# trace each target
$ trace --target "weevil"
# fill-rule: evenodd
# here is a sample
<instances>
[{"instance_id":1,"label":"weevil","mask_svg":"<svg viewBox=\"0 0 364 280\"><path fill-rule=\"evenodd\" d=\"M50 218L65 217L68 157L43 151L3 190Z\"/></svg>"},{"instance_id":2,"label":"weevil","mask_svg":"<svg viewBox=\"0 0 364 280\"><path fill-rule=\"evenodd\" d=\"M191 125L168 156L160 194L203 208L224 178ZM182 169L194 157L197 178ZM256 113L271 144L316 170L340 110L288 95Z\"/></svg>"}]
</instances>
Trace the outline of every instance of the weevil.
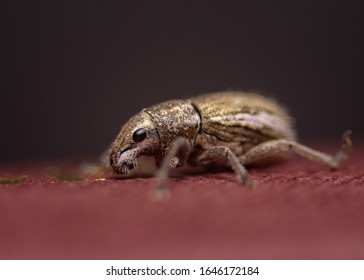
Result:
<instances>
[{"instance_id":1,"label":"weevil","mask_svg":"<svg viewBox=\"0 0 364 280\"><path fill-rule=\"evenodd\" d=\"M144 109L133 117L124 125L111 146L109 157L110 165L116 173L124 174L137 167L137 160L139 156L154 156L159 169L156 175L158 188L163 189L167 178L169 167L180 167L187 163L194 165L205 165L214 164L231 167L237 175L239 182L246 185L253 185L245 166L288 151L292 151L308 159L322 163L333 169L337 168L343 160L347 158L351 146L350 131L343 133L341 150L334 157L298 143L292 119L283 106L271 99L258 94L245 92L230 91L204 94L184 100L170 100Z\"/></svg>"}]
</instances>

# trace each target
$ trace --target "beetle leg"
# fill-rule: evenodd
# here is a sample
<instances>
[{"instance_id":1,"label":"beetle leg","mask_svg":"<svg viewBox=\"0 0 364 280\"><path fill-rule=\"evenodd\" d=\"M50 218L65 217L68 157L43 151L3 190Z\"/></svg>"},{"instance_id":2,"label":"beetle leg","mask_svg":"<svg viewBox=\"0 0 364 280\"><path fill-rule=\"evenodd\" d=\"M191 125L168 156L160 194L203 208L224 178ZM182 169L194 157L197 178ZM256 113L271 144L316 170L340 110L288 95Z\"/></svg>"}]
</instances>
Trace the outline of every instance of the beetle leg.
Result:
<instances>
[{"instance_id":1,"label":"beetle leg","mask_svg":"<svg viewBox=\"0 0 364 280\"><path fill-rule=\"evenodd\" d=\"M196 163L199 163L204 164L218 160L222 158L226 158L229 162L232 169L234 170L238 177L238 180L245 185L247 185L251 186L252 182L249 178L248 172L247 171L236 156L228 147L224 146L215 146L204 152L196 159Z\"/></svg>"},{"instance_id":2,"label":"beetle leg","mask_svg":"<svg viewBox=\"0 0 364 280\"><path fill-rule=\"evenodd\" d=\"M187 139L183 137L180 137L176 139L171 148L163 159L161 164L155 176L157 181L156 186L157 190L161 191L165 190L165 183L168 177L168 173L169 167L180 167L184 165L190 155L191 149L190 145Z\"/></svg>"},{"instance_id":3,"label":"beetle leg","mask_svg":"<svg viewBox=\"0 0 364 280\"><path fill-rule=\"evenodd\" d=\"M272 140L261 144L251 149L239 158L243 164L248 164L253 163L274 155L287 151L291 150L303 157L315 161L322 163L328 166L333 170L337 168L343 160L345 160L347 157L352 145L350 137L351 131L347 131L343 134L342 141L342 146L340 151L335 156L331 156L308 147L293 141L285 140L284 139L278 140Z\"/></svg>"}]
</instances>

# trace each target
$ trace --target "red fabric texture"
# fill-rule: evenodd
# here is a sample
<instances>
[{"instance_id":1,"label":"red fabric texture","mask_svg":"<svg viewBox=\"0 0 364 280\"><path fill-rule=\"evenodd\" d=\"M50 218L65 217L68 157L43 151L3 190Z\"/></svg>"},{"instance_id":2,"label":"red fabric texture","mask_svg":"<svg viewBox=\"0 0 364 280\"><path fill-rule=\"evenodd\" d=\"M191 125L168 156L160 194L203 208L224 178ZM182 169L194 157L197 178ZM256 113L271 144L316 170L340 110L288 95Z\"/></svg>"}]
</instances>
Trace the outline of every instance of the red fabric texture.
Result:
<instances>
[{"instance_id":1,"label":"red fabric texture","mask_svg":"<svg viewBox=\"0 0 364 280\"><path fill-rule=\"evenodd\" d=\"M168 186L171 196L168 201L156 203L150 200L149 195L154 186L154 178L139 178L120 180L111 177L105 181L95 181L92 177L76 182L59 182L51 176L40 175L37 171L42 164L3 164L0 170L0 176L11 176L26 175L25 183L9 185L0 183L0 259L7 259L364 259L364 146L354 149L349 159L334 173L324 166L295 156L283 163L250 169L250 173L257 186L252 190L237 184L235 173L229 172L199 174L169 179ZM71 170L77 165L69 162L59 166ZM335 152L329 147L323 147L326 152Z\"/></svg>"}]
</instances>

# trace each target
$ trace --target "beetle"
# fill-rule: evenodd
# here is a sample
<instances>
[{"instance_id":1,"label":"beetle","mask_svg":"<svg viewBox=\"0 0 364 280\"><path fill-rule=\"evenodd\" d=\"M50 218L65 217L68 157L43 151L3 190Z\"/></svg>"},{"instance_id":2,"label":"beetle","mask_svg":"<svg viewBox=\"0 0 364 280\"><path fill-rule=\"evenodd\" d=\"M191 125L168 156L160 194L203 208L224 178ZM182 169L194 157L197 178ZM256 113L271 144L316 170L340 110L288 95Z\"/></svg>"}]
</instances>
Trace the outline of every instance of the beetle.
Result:
<instances>
[{"instance_id":1,"label":"beetle","mask_svg":"<svg viewBox=\"0 0 364 280\"><path fill-rule=\"evenodd\" d=\"M286 109L274 100L255 93L234 91L227 91L200 95L184 100L170 100L144 109L129 120L122 128L112 144L109 154L109 162L114 171L119 174L124 174L137 167L137 160L139 156L154 156L159 168L156 175L158 188L163 189L167 178L169 167L180 167L187 163L194 165L205 165L214 164L231 167L237 175L239 182L245 185L253 185L245 166L290 150L308 159L322 163L333 169L337 168L343 160L347 158L351 146L350 131L343 133L341 150L334 157L298 143L291 116L287 113Z\"/></svg>"}]
</instances>

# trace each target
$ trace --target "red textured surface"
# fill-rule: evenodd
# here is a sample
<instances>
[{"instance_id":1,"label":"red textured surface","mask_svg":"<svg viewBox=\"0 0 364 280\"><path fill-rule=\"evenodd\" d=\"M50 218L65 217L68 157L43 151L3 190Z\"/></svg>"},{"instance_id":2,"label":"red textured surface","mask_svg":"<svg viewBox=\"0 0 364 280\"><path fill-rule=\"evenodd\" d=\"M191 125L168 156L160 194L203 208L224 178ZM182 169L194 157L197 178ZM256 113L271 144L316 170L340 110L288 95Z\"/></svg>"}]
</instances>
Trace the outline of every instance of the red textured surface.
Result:
<instances>
[{"instance_id":1,"label":"red textured surface","mask_svg":"<svg viewBox=\"0 0 364 280\"><path fill-rule=\"evenodd\" d=\"M0 185L0 259L7 259L364 259L364 146L354 149L349 160L336 172L332 172L323 166L297 157L283 163L249 170L257 185L252 191L237 184L234 174L230 172L193 175L169 180L171 195L169 202L156 203L149 200L148 193L153 189L153 179L147 178L120 180L95 181L90 178L80 182L55 182L53 177L37 175L36 169L40 166L29 165L32 169L20 164L2 165L0 176L28 175L26 181L18 185ZM63 166L72 169L76 164L67 163ZM325 151L332 152L336 151L326 147Z\"/></svg>"}]
</instances>

